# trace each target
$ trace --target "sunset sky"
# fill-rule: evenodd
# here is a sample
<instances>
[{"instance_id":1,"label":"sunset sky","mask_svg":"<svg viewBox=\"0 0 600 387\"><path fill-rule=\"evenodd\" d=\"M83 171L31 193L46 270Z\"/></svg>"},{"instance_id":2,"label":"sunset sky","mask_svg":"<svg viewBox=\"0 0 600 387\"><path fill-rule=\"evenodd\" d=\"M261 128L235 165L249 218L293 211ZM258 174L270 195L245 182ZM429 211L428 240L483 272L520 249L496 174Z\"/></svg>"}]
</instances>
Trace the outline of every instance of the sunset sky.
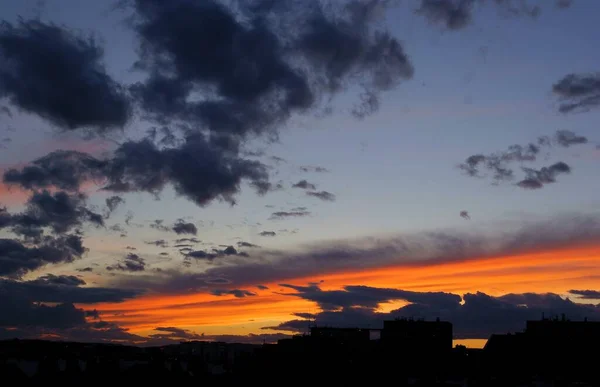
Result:
<instances>
[{"instance_id":1,"label":"sunset sky","mask_svg":"<svg viewBox=\"0 0 600 387\"><path fill-rule=\"evenodd\" d=\"M381 328L385 319L407 317L451 320L456 342L479 347L491 334L522 331L526 320L565 313L571 319L600 320L600 138L597 134L600 115L600 27L596 21L600 3L583 0L407 0L119 0L0 1L0 198L0 338L32 337L155 345L191 339L262 343L304 332L312 325Z\"/></svg>"}]
</instances>

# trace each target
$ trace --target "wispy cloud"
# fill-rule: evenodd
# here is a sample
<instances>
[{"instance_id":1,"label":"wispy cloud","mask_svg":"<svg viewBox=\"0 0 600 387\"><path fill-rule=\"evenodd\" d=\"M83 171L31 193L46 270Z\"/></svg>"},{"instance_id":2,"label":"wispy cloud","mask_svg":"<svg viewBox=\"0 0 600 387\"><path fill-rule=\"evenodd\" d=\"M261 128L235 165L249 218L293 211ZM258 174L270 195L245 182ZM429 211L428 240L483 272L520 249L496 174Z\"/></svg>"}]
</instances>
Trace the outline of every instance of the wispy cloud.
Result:
<instances>
[{"instance_id":1,"label":"wispy cloud","mask_svg":"<svg viewBox=\"0 0 600 387\"><path fill-rule=\"evenodd\" d=\"M482 178L491 178L493 185L514 180L516 176L516 165L523 171L524 175L515 185L526 189L538 189L547 184L555 183L558 175L571 173L571 167L564 162L560 161L538 169L530 167L524 167L523 164L537 161L541 151L556 146L567 148L574 145L586 144L588 140L585 136L580 136L569 130L558 130L553 137L544 136L540 137L534 142L524 145L511 145L507 150L486 155L482 154L475 154L469 157L457 167L468 176Z\"/></svg>"}]
</instances>

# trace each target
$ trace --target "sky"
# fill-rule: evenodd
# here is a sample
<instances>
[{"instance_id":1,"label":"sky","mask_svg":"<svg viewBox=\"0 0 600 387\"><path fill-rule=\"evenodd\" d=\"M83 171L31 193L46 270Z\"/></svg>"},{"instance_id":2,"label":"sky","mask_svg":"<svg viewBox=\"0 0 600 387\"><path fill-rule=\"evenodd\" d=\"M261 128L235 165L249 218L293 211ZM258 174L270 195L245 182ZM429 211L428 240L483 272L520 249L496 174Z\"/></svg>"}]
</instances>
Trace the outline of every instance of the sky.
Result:
<instances>
[{"instance_id":1,"label":"sky","mask_svg":"<svg viewBox=\"0 0 600 387\"><path fill-rule=\"evenodd\" d=\"M600 201L598 194L600 84L597 13L600 7L595 1L423 0L283 0L132 0L85 2L74 0L0 2L0 208L0 338L39 338L155 345L191 339L262 343L305 332L312 325L381 328L383 320L402 317L451 320L456 342L480 347L491 334L521 331L527 319L564 314L573 319L600 320Z\"/></svg>"}]
</instances>

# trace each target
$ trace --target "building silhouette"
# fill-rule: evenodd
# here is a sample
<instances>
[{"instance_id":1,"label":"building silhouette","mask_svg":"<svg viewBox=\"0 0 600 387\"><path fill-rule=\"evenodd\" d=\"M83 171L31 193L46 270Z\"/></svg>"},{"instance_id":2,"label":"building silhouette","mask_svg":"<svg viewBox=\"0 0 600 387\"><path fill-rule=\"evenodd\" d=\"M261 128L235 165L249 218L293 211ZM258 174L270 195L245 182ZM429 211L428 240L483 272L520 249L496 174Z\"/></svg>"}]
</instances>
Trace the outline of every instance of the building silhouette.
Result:
<instances>
[{"instance_id":1,"label":"building silhouette","mask_svg":"<svg viewBox=\"0 0 600 387\"><path fill-rule=\"evenodd\" d=\"M371 332L369 329L355 328L346 328L324 327L316 327L310 327L310 337L314 340L318 340L323 342L328 341L343 344L365 344L370 340Z\"/></svg>"},{"instance_id":2,"label":"building silhouette","mask_svg":"<svg viewBox=\"0 0 600 387\"><path fill-rule=\"evenodd\" d=\"M453 327L450 322L437 320L433 321L406 319L395 319L397 320L384 321L381 333L381 341L387 345L392 346L402 351L408 351L412 353L418 352L437 353L443 353L451 350L453 342Z\"/></svg>"},{"instance_id":3,"label":"building silhouette","mask_svg":"<svg viewBox=\"0 0 600 387\"><path fill-rule=\"evenodd\" d=\"M526 321L524 332L492 335L484 347L487 375L502 374L508 377L525 374L532 374L539 375L547 379L558 380L570 380L577 379L581 382L597 377L596 367L600 358L597 354L600 344L600 322L585 321L571 321L563 315L560 317Z\"/></svg>"},{"instance_id":4,"label":"building silhouette","mask_svg":"<svg viewBox=\"0 0 600 387\"><path fill-rule=\"evenodd\" d=\"M265 383L284 380L299 383L332 383L336 385L352 385L361 380L369 380L370 384L388 383L391 379L395 385L448 386L600 386L600 374L597 370L600 344L600 322L569 320L564 316L560 318L526 321L522 332L491 335L484 349L472 349L461 346L452 347L453 326L450 322L400 319L383 322L381 329L322 327L312 326L310 333L279 340L277 344L258 345L195 341L145 348L123 345L76 343L36 340L14 340L0 341L0 374L16 381L48 382L61 381L106 383L115 381L156 382L166 381L175 385L218 385L249 382Z\"/></svg>"}]
</instances>

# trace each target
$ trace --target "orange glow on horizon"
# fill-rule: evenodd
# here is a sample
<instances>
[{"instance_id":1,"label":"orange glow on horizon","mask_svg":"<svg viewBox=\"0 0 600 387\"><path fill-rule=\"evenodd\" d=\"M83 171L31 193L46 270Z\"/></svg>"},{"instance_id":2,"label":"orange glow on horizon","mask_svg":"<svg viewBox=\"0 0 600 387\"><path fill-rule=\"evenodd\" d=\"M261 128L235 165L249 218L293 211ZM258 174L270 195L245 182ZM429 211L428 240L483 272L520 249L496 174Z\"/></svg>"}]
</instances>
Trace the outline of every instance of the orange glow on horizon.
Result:
<instances>
[{"instance_id":1,"label":"orange glow on horizon","mask_svg":"<svg viewBox=\"0 0 600 387\"><path fill-rule=\"evenodd\" d=\"M464 345L465 347L472 348L482 349L485 345L487 343L487 339L456 339L454 340L453 341L453 346L460 345Z\"/></svg>"},{"instance_id":2,"label":"orange glow on horizon","mask_svg":"<svg viewBox=\"0 0 600 387\"><path fill-rule=\"evenodd\" d=\"M534 253L518 254L496 258L474 259L466 261L419 265L400 265L374 269L332 273L284 281L296 285L305 285L309 282L323 281L319 286L324 290L336 290L348 285L362 285L384 288L394 288L418 292L441 291L460 294L480 291L493 296L505 294L530 292L541 293L550 292L564 294L570 289L596 289L600 275L600 246L586 246ZM255 297L236 298L232 296L216 296L205 293L181 295L149 295L121 303L99 304L94 307L101 312L104 320L116 322L136 333L144 334L159 326L185 327L198 333L227 334L270 333L277 332L272 330L261 330L260 326L272 326L280 322L298 318L293 313L315 313L320 310L315 303L293 296L294 290L280 287L275 281L267 285L269 290L260 290L252 286L240 287L258 293ZM380 305L379 311L389 311L402 306L405 302L400 300ZM477 344L473 342L468 345L474 347L483 346L484 341Z\"/></svg>"}]
</instances>

